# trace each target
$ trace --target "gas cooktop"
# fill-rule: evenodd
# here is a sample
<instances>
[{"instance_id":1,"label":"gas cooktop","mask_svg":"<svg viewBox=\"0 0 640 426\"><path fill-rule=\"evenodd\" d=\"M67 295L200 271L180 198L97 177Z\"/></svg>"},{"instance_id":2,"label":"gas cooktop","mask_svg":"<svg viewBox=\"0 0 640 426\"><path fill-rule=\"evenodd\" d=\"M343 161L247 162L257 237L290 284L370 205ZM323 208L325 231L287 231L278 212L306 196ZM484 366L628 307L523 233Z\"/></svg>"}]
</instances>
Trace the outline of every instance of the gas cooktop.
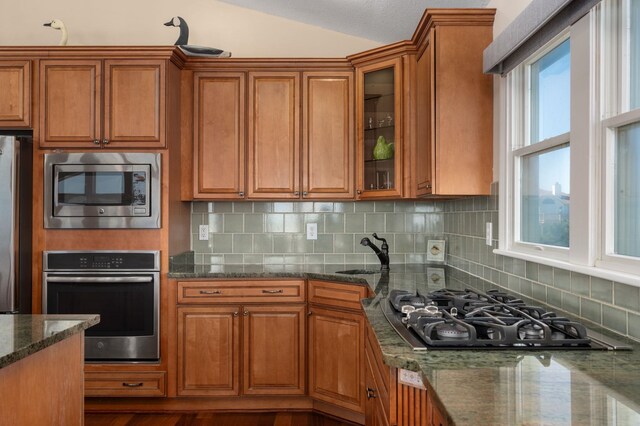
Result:
<instances>
[{"instance_id":1,"label":"gas cooktop","mask_svg":"<svg viewBox=\"0 0 640 426\"><path fill-rule=\"evenodd\" d=\"M392 290L386 300L382 302L383 312L390 323L407 342L416 350L422 350L438 348L500 349L603 349L630 350L631 347L608 337L587 329L581 324L538 306L529 305L520 299L501 291L491 290L483 293L468 289L462 290L442 289L425 294L415 293L403 290Z\"/></svg>"}]
</instances>

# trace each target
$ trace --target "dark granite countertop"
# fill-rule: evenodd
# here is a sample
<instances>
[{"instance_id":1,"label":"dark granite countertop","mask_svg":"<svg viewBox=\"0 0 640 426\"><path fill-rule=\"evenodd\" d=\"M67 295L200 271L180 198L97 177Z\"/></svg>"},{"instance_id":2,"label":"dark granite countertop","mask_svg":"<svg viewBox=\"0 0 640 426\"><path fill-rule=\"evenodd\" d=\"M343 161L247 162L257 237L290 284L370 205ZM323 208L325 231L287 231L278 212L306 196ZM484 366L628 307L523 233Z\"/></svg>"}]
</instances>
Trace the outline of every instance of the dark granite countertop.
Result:
<instances>
[{"instance_id":1,"label":"dark granite countertop","mask_svg":"<svg viewBox=\"0 0 640 426\"><path fill-rule=\"evenodd\" d=\"M170 273L170 278L276 278L280 277L321 279L367 285L376 293L376 297L363 301L364 310L380 344L385 363L391 366L420 372L453 425L561 425L604 424L633 425L640 424L640 344L586 323L590 329L616 338L633 347L633 351L571 350L514 350L438 349L415 353L389 325L380 308L390 290L395 289L430 291L444 287L460 289L470 287L482 291L497 287L481 279L442 265L393 265L390 274L354 275L337 274L335 271L364 268L360 265L220 265L193 266L185 270Z\"/></svg>"},{"instance_id":2,"label":"dark granite countertop","mask_svg":"<svg viewBox=\"0 0 640 426\"><path fill-rule=\"evenodd\" d=\"M99 315L0 315L0 368L6 367L28 356L99 323Z\"/></svg>"}]
</instances>

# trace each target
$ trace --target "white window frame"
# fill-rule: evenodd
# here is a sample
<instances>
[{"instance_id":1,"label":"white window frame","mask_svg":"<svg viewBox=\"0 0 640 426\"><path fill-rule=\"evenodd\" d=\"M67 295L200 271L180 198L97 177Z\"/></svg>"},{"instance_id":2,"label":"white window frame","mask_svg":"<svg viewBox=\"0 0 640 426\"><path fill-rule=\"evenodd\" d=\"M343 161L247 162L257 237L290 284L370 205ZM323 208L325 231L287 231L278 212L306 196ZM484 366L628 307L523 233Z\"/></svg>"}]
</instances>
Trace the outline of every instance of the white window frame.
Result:
<instances>
[{"instance_id":1,"label":"white window frame","mask_svg":"<svg viewBox=\"0 0 640 426\"><path fill-rule=\"evenodd\" d=\"M619 114L625 105L618 95L627 85L628 77L623 74L625 56L619 51L612 51L613 46L627 48L618 40L609 40L605 34L617 34L618 24L616 8L612 3L618 1L628 5L629 0L604 0L600 5L553 40L499 82L501 96L498 100L501 113L498 125L500 129L499 246L493 253L535 262L629 284L640 286L640 259L612 254L613 231L613 168L611 163L617 127L640 121L640 109ZM520 183L517 179L522 155L557 146L567 139L570 143L571 185L570 220L570 247L565 248L519 242L520 221L519 200ZM571 121L570 132L532 145L527 144L529 115L527 110L529 90L527 86L529 65L563 42L568 35L571 41ZM611 68L617 75L612 76Z\"/></svg>"}]
</instances>

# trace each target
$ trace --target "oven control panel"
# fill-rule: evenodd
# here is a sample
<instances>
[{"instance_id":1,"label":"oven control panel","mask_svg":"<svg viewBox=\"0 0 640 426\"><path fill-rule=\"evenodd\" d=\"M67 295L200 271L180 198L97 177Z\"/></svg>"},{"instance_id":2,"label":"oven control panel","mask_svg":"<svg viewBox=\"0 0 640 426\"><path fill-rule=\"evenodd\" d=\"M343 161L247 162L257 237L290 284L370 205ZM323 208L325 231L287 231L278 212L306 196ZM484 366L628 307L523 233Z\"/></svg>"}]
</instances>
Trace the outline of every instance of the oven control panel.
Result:
<instances>
[{"instance_id":1,"label":"oven control panel","mask_svg":"<svg viewBox=\"0 0 640 426\"><path fill-rule=\"evenodd\" d=\"M124 252L88 251L74 251L54 252L44 252L44 269L48 271L73 270L139 270L152 271L159 270L159 251L128 251Z\"/></svg>"}]
</instances>

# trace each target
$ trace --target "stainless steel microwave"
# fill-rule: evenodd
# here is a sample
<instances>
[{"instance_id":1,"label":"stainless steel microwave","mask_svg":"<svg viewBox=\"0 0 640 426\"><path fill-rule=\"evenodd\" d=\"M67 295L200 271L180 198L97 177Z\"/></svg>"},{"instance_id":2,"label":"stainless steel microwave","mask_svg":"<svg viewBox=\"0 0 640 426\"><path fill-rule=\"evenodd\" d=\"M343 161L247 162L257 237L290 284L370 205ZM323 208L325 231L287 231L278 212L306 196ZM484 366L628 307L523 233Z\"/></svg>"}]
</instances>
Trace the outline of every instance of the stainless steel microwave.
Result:
<instances>
[{"instance_id":1,"label":"stainless steel microwave","mask_svg":"<svg viewBox=\"0 0 640 426\"><path fill-rule=\"evenodd\" d=\"M160 183L161 155L157 153L54 153L45 155L44 181L45 185L44 207L44 220L46 228L160 228Z\"/></svg>"}]
</instances>

